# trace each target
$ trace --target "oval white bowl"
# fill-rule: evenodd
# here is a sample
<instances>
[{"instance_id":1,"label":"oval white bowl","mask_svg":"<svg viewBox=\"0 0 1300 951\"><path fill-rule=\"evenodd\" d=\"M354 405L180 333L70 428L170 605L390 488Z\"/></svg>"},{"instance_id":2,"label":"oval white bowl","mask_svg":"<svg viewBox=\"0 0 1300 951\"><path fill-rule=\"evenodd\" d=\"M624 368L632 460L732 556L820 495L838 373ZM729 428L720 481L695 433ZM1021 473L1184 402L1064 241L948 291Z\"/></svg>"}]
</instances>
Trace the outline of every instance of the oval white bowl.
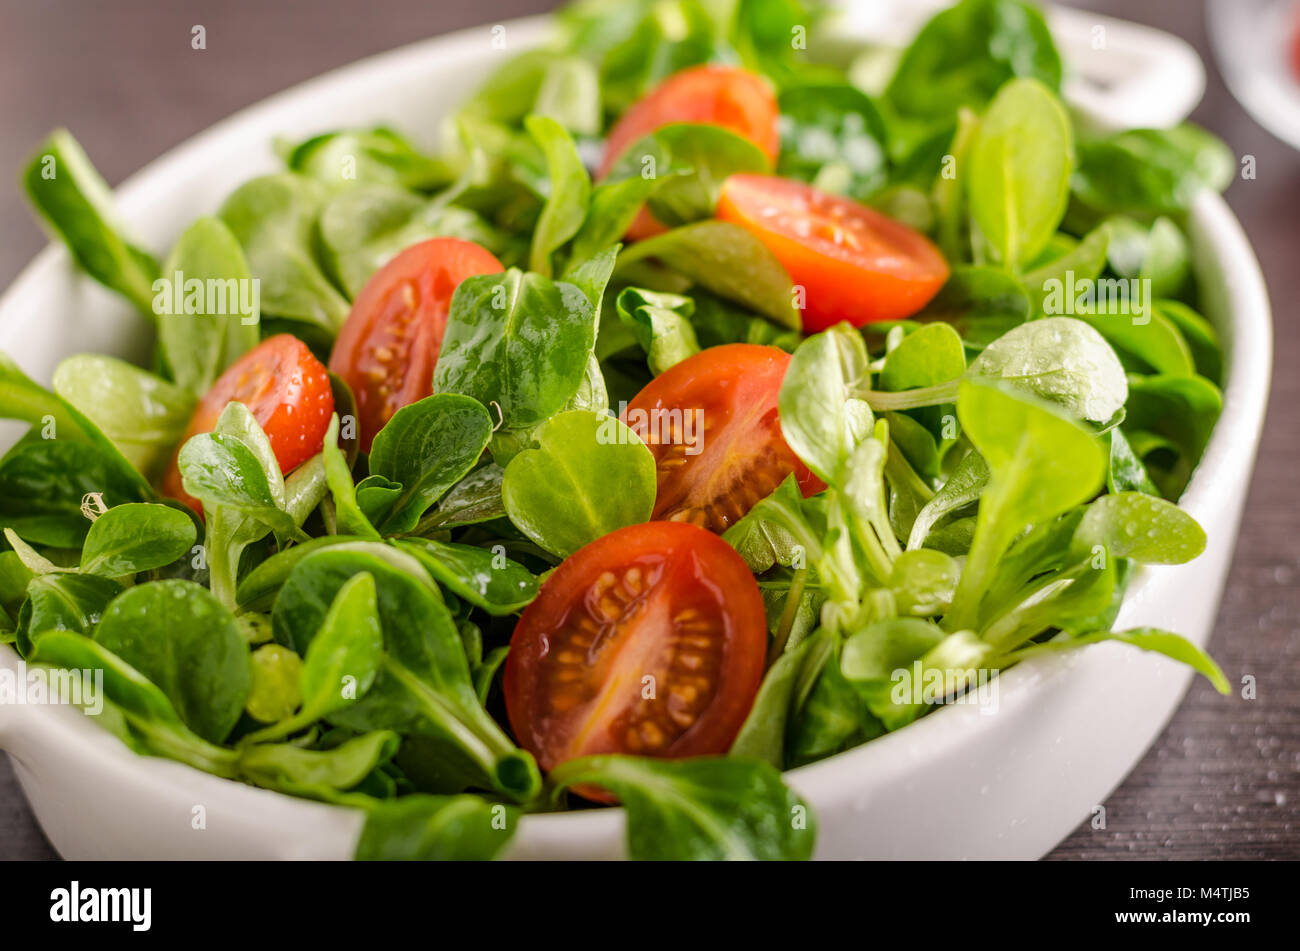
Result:
<instances>
[{"instance_id":1,"label":"oval white bowl","mask_svg":"<svg viewBox=\"0 0 1300 951\"><path fill-rule=\"evenodd\" d=\"M1191 681L1189 670L1163 658L1113 644L1021 664L998 679L997 709L951 705L896 733L787 775L818 816L818 858L1036 858L1048 851L1092 811L1126 775L1164 726ZM52 844L66 858L346 858L352 855L361 824L360 814L222 780L170 761L137 756L72 707L0 705L0 746L10 752L21 784ZM432 145L437 122L496 65L487 26L435 39L368 59L299 86L225 120L146 167L116 192L120 214L147 246L165 250L193 218L212 211L229 191L247 178L278 167L269 145L275 136L300 137L329 128L386 122ZM1181 503L1206 528L1207 552L1188 566L1143 571L1132 585L1117 626L1163 626L1206 644L1226 576L1263 419L1271 365L1271 323L1267 296L1254 254L1234 217L1218 195L1202 194L1190 219L1196 266L1208 312L1225 338L1227 383L1223 416ZM77 273L62 247L49 247L24 271L0 301L0 346L38 380L48 381L57 362L73 352L102 352L138 359L146 356L147 328L121 301ZM524 818L508 853L513 858L612 858L622 856L623 813L611 809ZM508 54L540 41L545 21L530 19L506 24ZM20 670L14 650L0 646L0 668ZM4 424L0 445L7 445L21 428Z\"/></svg>"}]
</instances>

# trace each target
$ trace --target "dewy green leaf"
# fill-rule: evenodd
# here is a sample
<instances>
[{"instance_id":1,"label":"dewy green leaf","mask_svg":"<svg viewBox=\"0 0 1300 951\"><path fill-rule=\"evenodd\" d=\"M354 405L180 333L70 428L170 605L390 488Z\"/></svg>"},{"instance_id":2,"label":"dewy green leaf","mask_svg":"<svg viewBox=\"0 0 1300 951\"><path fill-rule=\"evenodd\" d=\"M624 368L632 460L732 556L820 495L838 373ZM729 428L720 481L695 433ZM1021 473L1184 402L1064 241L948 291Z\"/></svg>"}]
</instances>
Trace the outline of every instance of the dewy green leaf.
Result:
<instances>
[{"instance_id":1,"label":"dewy green leaf","mask_svg":"<svg viewBox=\"0 0 1300 951\"><path fill-rule=\"evenodd\" d=\"M162 356L177 386L197 398L205 395L222 372L259 341L260 283L254 284L244 252L228 227L217 218L199 218L183 233L164 264L160 286L154 300Z\"/></svg>"},{"instance_id":2,"label":"dewy green leaf","mask_svg":"<svg viewBox=\"0 0 1300 951\"><path fill-rule=\"evenodd\" d=\"M31 660L73 670L103 670L104 691L109 701L124 714L134 733L154 754L168 757L217 775L231 777L235 775L234 763L236 754L207 742L185 726L166 695L142 673L106 648L85 636L68 631L50 631L40 638Z\"/></svg>"},{"instance_id":3,"label":"dewy green leaf","mask_svg":"<svg viewBox=\"0 0 1300 951\"><path fill-rule=\"evenodd\" d=\"M649 367L652 373L657 375L684 359L699 352L700 348L693 329L688 319L695 306L690 298L678 295L662 294L637 288L626 288L617 296L616 305L620 320L633 329L641 346L645 350Z\"/></svg>"},{"instance_id":4,"label":"dewy green leaf","mask_svg":"<svg viewBox=\"0 0 1300 951\"><path fill-rule=\"evenodd\" d=\"M1022 79L1009 82L998 93L981 121L970 150L966 192L972 218L1003 263L1014 269L1034 259L1055 232L1067 207L1072 166L1072 137L1069 119L1056 95L1039 81Z\"/></svg>"},{"instance_id":5,"label":"dewy green leaf","mask_svg":"<svg viewBox=\"0 0 1300 951\"><path fill-rule=\"evenodd\" d=\"M95 641L124 660L155 683L169 699L187 726L201 737L217 744L226 738L242 711L250 688L249 649L232 614L204 588L186 580L153 581L130 589L111 602L94 633Z\"/></svg>"},{"instance_id":6,"label":"dewy green leaf","mask_svg":"<svg viewBox=\"0 0 1300 951\"><path fill-rule=\"evenodd\" d=\"M765 517L761 509L753 509L725 530L722 536L740 555L754 574L762 574L776 565L790 567L806 553L794 535L781 523ZM791 475L771 495L784 497L787 506L797 511L802 496Z\"/></svg>"},{"instance_id":7,"label":"dewy green leaf","mask_svg":"<svg viewBox=\"0 0 1300 951\"><path fill-rule=\"evenodd\" d=\"M360 860L398 861L402 860L451 861L489 860L497 856L508 844L517 826L520 810L490 803L474 795L443 796L413 795L378 803L368 810L364 827L356 848L355 859Z\"/></svg>"},{"instance_id":8,"label":"dewy green leaf","mask_svg":"<svg viewBox=\"0 0 1300 951\"><path fill-rule=\"evenodd\" d=\"M1153 469L1152 476L1168 498L1178 496L1203 452L1223 406L1223 395L1213 384L1201 377L1174 375L1130 376L1130 395L1126 408L1125 431L1134 447L1145 434L1155 435L1180 456L1163 477L1158 477ZM1147 468L1152 468L1156 460L1149 460Z\"/></svg>"},{"instance_id":9,"label":"dewy green leaf","mask_svg":"<svg viewBox=\"0 0 1300 951\"><path fill-rule=\"evenodd\" d=\"M362 699L330 716L331 722L358 730L390 729L424 738L437 746L441 783L449 792L471 787L492 789L516 801L529 801L540 789L540 776L533 758L513 745L478 700L455 622L417 560L389 546L371 544L364 550L326 548L298 561L276 600L272 615L277 640L307 653L337 593L356 574L365 571L374 577L381 625L384 633L385 656L375 683Z\"/></svg>"},{"instance_id":10,"label":"dewy green leaf","mask_svg":"<svg viewBox=\"0 0 1300 951\"><path fill-rule=\"evenodd\" d=\"M459 597L492 615L510 615L518 612L535 598L539 587L538 579L523 566L505 557L503 553L463 544L440 542L424 538L399 539L394 544L416 557L435 580Z\"/></svg>"},{"instance_id":11,"label":"dewy green leaf","mask_svg":"<svg viewBox=\"0 0 1300 951\"><path fill-rule=\"evenodd\" d=\"M910 721L916 717L912 688L903 693L908 699L901 703L897 702L895 693L900 681L900 672L910 676L913 665L944 640L945 633L930 620L898 617L873 622L845 641L840 660L841 672L862 698L866 707L892 730Z\"/></svg>"},{"instance_id":12,"label":"dewy green leaf","mask_svg":"<svg viewBox=\"0 0 1300 951\"><path fill-rule=\"evenodd\" d=\"M1038 654L1076 649L1094 643L1117 641L1145 650L1162 654L1190 667L1204 675L1220 694L1227 695L1232 688L1216 662L1198 647L1179 635L1154 628L1137 628L1121 632L1103 631L1031 645L1003 658L1004 663L1021 660Z\"/></svg>"},{"instance_id":13,"label":"dewy green leaf","mask_svg":"<svg viewBox=\"0 0 1300 951\"><path fill-rule=\"evenodd\" d=\"M1153 495L1159 495L1159 490L1152 480L1143 463L1136 455L1121 428L1117 426L1106 435L1110 445L1110 456L1107 480L1107 489L1112 493L1127 491L1138 491Z\"/></svg>"},{"instance_id":14,"label":"dewy green leaf","mask_svg":"<svg viewBox=\"0 0 1300 951\"><path fill-rule=\"evenodd\" d=\"M1033 269L1023 275L1024 287L1030 291L1039 311L1060 313L1065 312L1062 293L1070 293L1064 289L1083 287L1100 276L1107 263L1107 254L1112 230L1106 227L1097 227L1066 251L1045 261L1041 258L1033 263ZM1054 304L1063 305L1061 310L1051 310Z\"/></svg>"},{"instance_id":15,"label":"dewy green leaf","mask_svg":"<svg viewBox=\"0 0 1300 951\"><path fill-rule=\"evenodd\" d=\"M266 611L271 608L275 595L297 563L308 555L325 547L346 546L356 543L367 545L375 544L374 540L360 536L338 535L324 535L282 549L257 565L242 578L238 587L238 605L242 612Z\"/></svg>"},{"instance_id":16,"label":"dewy green leaf","mask_svg":"<svg viewBox=\"0 0 1300 951\"><path fill-rule=\"evenodd\" d=\"M640 176L619 181L610 181L599 184L592 191L586 217L581 228L573 240L571 250L573 260L585 260L622 239L651 192L663 182L664 178L644 178Z\"/></svg>"},{"instance_id":17,"label":"dewy green leaf","mask_svg":"<svg viewBox=\"0 0 1300 951\"><path fill-rule=\"evenodd\" d=\"M189 552L196 539L196 529L189 515L175 508L159 504L134 503L113 507L100 516L90 527L81 556L81 571L111 577L119 577L166 566Z\"/></svg>"},{"instance_id":18,"label":"dewy green leaf","mask_svg":"<svg viewBox=\"0 0 1300 951\"><path fill-rule=\"evenodd\" d=\"M231 401L222 412L212 433L195 436L182 446L178 458L184 489L203 503L206 520L205 546L210 575L210 589L225 606L234 609L240 557L246 547L274 531L279 538L304 537L297 525L321 499L326 491L324 467L318 455L294 472L294 491L290 496L269 440L245 405Z\"/></svg>"},{"instance_id":19,"label":"dewy green leaf","mask_svg":"<svg viewBox=\"0 0 1300 951\"><path fill-rule=\"evenodd\" d=\"M819 478L830 484L838 484L844 476L843 469L857 443L870 431L873 415L865 402L849 397L850 388L866 374L867 356L864 343L856 331L843 332L833 329L809 338L796 349L785 375L778 401L783 436L792 450Z\"/></svg>"},{"instance_id":20,"label":"dewy green leaf","mask_svg":"<svg viewBox=\"0 0 1300 951\"><path fill-rule=\"evenodd\" d=\"M288 149L285 159L287 168L335 188L347 188L376 184L415 190L426 190L449 184L454 176L446 162L423 155L408 141L390 129L380 127L375 129L334 131L314 136Z\"/></svg>"},{"instance_id":21,"label":"dewy green leaf","mask_svg":"<svg viewBox=\"0 0 1300 951\"><path fill-rule=\"evenodd\" d=\"M5 540L27 569L35 575L44 575L62 572L75 571L75 568L57 565L42 555L29 545L11 528L6 527L3 532Z\"/></svg>"},{"instance_id":22,"label":"dewy green leaf","mask_svg":"<svg viewBox=\"0 0 1300 951\"><path fill-rule=\"evenodd\" d=\"M335 595L321 624L307 646L297 686L303 701L298 713L247 737L244 742L260 742L289 735L349 706L365 695L373 684L383 663L384 647L374 576L363 571L345 582Z\"/></svg>"},{"instance_id":23,"label":"dewy green leaf","mask_svg":"<svg viewBox=\"0 0 1300 951\"><path fill-rule=\"evenodd\" d=\"M619 269L649 259L656 259L706 289L726 299L738 302L782 327L796 329L801 325L791 278L771 252L746 230L728 222L709 220L686 225L636 243L620 254Z\"/></svg>"},{"instance_id":24,"label":"dewy green leaf","mask_svg":"<svg viewBox=\"0 0 1300 951\"><path fill-rule=\"evenodd\" d=\"M22 562L19 556L14 551L0 552L0 607L12 616L16 616L26 596L26 589L34 575Z\"/></svg>"},{"instance_id":25,"label":"dewy green leaf","mask_svg":"<svg viewBox=\"0 0 1300 951\"><path fill-rule=\"evenodd\" d=\"M954 323L969 347L973 343L971 329L997 321L1005 329L1028 320L1031 315L1030 301L1025 287L1017 278L1000 267L964 265L954 267L945 285L921 313L923 318L940 319Z\"/></svg>"},{"instance_id":26,"label":"dewy green leaf","mask_svg":"<svg viewBox=\"0 0 1300 951\"><path fill-rule=\"evenodd\" d=\"M1222 191L1235 175L1236 163L1232 151L1218 138L1191 123L1164 130L1142 129L1125 130L1106 137L1080 143L1078 168L1071 185L1081 201L1099 212L1135 214L1174 214L1187 212L1200 188Z\"/></svg>"},{"instance_id":27,"label":"dewy green leaf","mask_svg":"<svg viewBox=\"0 0 1300 951\"><path fill-rule=\"evenodd\" d=\"M385 534L412 530L423 514L475 466L491 438L493 423L485 406L475 399L452 393L438 393L399 409L374 439L369 461L372 473L402 485L402 491L379 527Z\"/></svg>"},{"instance_id":28,"label":"dewy green leaf","mask_svg":"<svg viewBox=\"0 0 1300 951\"><path fill-rule=\"evenodd\" d=\"M121 484L134 486L133 501L153 499L154 494L146 480L122 455L110 440L84 415L66 400L47 391L29 379L9 357L0 352L0 418L20 420L34 426L44 439L84 443L90 446L106 474Z\"/></svg>"},{"instance_id":29,"label":"dewy green leaf","mask_svg":"<svg viewBox=\"0 0 1300 951\"><path fill-rule=\"evenodd\" d=\"M232 508L265 519L269 529L287 522L287 515L279 508L273 487L267 479L262 464L243 441L233 436L217 433L207 433L193 437L182 447L179 459L185 490L208 506L216 508Z\"/></svg>"},{"instance_id":30,"label":"dewy green leaf","mask_svg":"<svg viewBox=\"0 0 1300 951\"><path fill-rule=\"evenodd\" d=\"M1059 88L1063 67L1042 14L1034 7L1019 0L964 0L930 18L904 53L887 91L888 100L903 113L919 116L944 116L963 106L980 108L1013 77L1034 77L1053 89Z\"/></svg>"},{"instance_id":31,"label":"dewy green leaf","mask_svg":"<svg viewBox=\"0 0 1300 951\"><path fill-rule=\"evenodd\" d=\"M651 177L659 180L659 184L649 195L649 206L657 220L671 227L712 217L716 209L723 181L732 174L748 172L765 173L770 171L769 161L761 149L749 140L721 126L695 123L673 123L661 127L628 148L610 172L609 181Z\"/></svg>"},{"instance_id":32,"label":"dewy green leaf","mask_svg":"<svg viewBox=\"0 0 1300 951\"><path fill-rule=\"evenodd\" d=\"M134 481L136 475L119 456L115 460L92 445L67 439L28 439L15 446L0 462L0 526L11 528L24 538L38 544L73 549L80 547L91 524L81 509L88 496L97 497L110 507L151 497L140 492Z\"/></svg>"},{"instance_id":33,"label":"dewy green leaf","mask_svg":"<svg viewBox=\"0 0 1300 951\"><path fill-rule=\"evenodd\" d=\"M60 574L41 574L29 582L26 589L26 599L18 613L16 643L21 653L29 657L37 640L50 630L66 630L90 635L98 623L108 605L124 589L113 580L90 575Z\"/></svg>"},{"instance_id":34,"label":"dewy green leaf","mask_svg":"<svg viewBox=\"0 0 1300 951\"><path fill-rule=\"evenodd\" d=\"M925 542L931 530L941 519L978 500L988 482L989 470L982 456L977 452L972 451L963 456L945 483L921 509L912 525L907 546L908 550L918 550Z\"/></svg>"},{"instance_id":35,"label":"dewy green leaf","mask_svg":"<svg viewBox=\"0 0 1300 951\"><path fill-rule=\"evenodd\" d=\"M869 96L848 83L819 83L783 89L779 98L782 145L778 168L779 174L821 184L832 174L842 176L842 192L858 200L868 198L885 184L888 176L887 133L879 111Z\"/></svg>"},{"instance_id":36,"label":"dewy green leaf","mask_svg":"<svg viewBox=\"0 0 1300 951\"><path fill-rule=\"evenodd\" d=\"M833 658L834 640L823 628L779 656L766 674L752 708L729 751L729 755L754 758L764 761L779 769L783 767L787 727L805 699L829 658Z\"/></svg>"},{"instance_id":37,"label":"dewy green leaf","mask_svg":"<svg viewBox=\"0 0 1300 951\"><path fill-rule=\"evenodd\" d=\"M1206 539L1204 531L1195 520L1172 503L1141 492L1121 492L1102 496L1089 505L1077 530L1072 545L1072 558L1088 558L1099 545L1113 558L1126 558L1144 564L1181 564L1193 560L1204 550Z\"/></svg>"},{"instance_id":38,"label":"dewy green leaf","mask_svg":"<svg viewBox=\"0 0 1300 951\"><path fill-rule=\"evenodd\" d=\"M360 185L340 192L326 203L321 212L319 225L326 266L349 297L355 299L371 276L405 248L434 237L452 237L475 242L498 254L504 250L505 241L502 235L475 212L436 199L430 200L400 188L386 185Z\"/></svg>"},{"instance_id":39,"label":"dewy green leaf","mask_svg":"<svg viewBox=\"0 0 1300 951\"><path fill-rule=\"evenodd\" d=\"M570 258L563 276L564 281L578 287L593 306L598 327L602 309L603 297L613 274L621 245L615 243L602 248L589 257L581 257L575 253Z\"/></svg>"},{"instance_id":40,"label":"dewy green leaf","mask_svg":"<svg viewBox=\"0 0 1300 951\"><path fill-rule=\"evenodd\" d=\"M314 324L331 334L336 333L349 313L349 305L324 275L315 253L317 221L328 191L316 181L290 173L279 173L249 180L226 199L218 215L242 246L252 275L260 281L260 297L263 315Z\"/></svg>"},{"instance_id":41,"label":"dewy green leaf","mask_svg":"<svg viewBox=\"0 0 1300 951\"><path fill-rule=\"evenodd\" d=\"M553 49L542 48L529 50L508 58L495 70L461 106L461 113L497 122L518 123L531 111L548 67L556 58L557 54Z\"/></svg>"},{"instance_id":42,"label":"dewy green leaf","mask_svg":"<svg viewBox=\"0 0 1300 951\"><path fill-rule=\"evenodd\" d=\"M46 223L62 240L80 267L100 283L124 296L143 313L152 315L153 287L159 271L157 260L125 239L114 219L111 193L77 141L64 129L54 131L32 157L23 174L23 183L29 199Z\"/></svg>"},{"instance_id":43,"label":"dewy green leaf","mask_svg":"<svg viewBox=\"0 0 1300 951\"><path fill-rule=\"evenodd\" d=\"M965 352L960 336L947 323L936 323L922 326L903 338L899 345L887 353L880 377L881 389L896 391L938 384L960 377L966 370Z\"/></svg>"},{"instance_id":44,"label":"dewy green leaf","mask_svg":"<svg viewBox=\"0 0 1300 951\"><path fill-rule=\"evenodd\" d=\"M304 700L303 710L305 722L331 714L348 706L367 693L377 675L383 659L383 633L380 625L374 577L363 572L348 580L339 590L323 622L306 651L300 683L300 687Z\"/></svg>"},{"instance_id":45,"label":"dewy green leaf","mask_svg":"<svg viewBox=\"0 0 1300 951\"><path fill-rule=\"evenodd\" d=\"M421 529L453 528L479 523L506 516L501 494L504 472L502 467L494 463L489 463L469 473L452 487L433 510L422 520Z\"/></svg>"},{"instance_id":46,"label":"dewy green leaf","mask_svg":"<svg viewBox=\"0 0 1300 951\"><path fill-rule=\"evenodd\" d=\"M55 393L86 416L139 472L147 476L156 476L168 460L185 431L194 407L194 397L157 376L116 358L94 354L82 354L65 358L55 369L52 382Z\"/></svg>"},{"instance_id":47,"label":"dewy green leaf","mask_svg":"<svg viewBox=\"0 0 1300 951\"><path fill-rule=\"evenodd\" d=\"M390 731L374 731L345 741L337 746L324 750L305 749L293 744L260 744L241 747L238 765L241 778L260 786L302 796L346 802L335 793L355 787L377 768L390 760L400 744L400 736Z\"/></svg>"},{"instance_id":48,"label":"dewy green leaf","mask_svg":"<svg viewBox=\"0 0 1300 951\"><path fill-rule=\"evenodd\" d=\"M627 812L627 845L630 858L641 860L799 860L810 858L816 841L816 823L807 805L783 784L780 773L768 763L735 757L704 757L676 760L665 760L612 755L587 757L566 762L551 772L550 780L557 793L577 785L596 785L617 795Z\"/></svg>"},{"instance_id":49,"label":"dewy green leaf","mask_svg":"<svg viewBox=\"0 0 1300 951\"><path fill-rule=\"evenodd\" d=\"M698 2L676 0L667 4L641 6L627 4L627 15L634 17L640 14L639 21L605 52L601 60L600 83L606 113L621 114L660 81L687 67L707 62L718 50L721 30L705 5Z\"/></svg>"},{"instance_id":50,"label":"dewy green leaf","mask_svg":"<svg viewBox=\"0 0 1300 951\"><path fill-rule=\"evenodd\" d=\"M558 415L539 430L536 437L538 447L517 454L506 468L503 484L504 507L515 525L542 548L560 557L567 557L584 545L619 528L649 520L654 507L656 479L654 457L632 430L614 417L578 409Z\"/></svg>"},{"instance_id":51,"label":"dewy green leaf","mask_svg":"<svg viewBox=\"0 0 1300 951\"><path fill-rule=\"evenodd\" d=\"M463 281L455 292L435 374L434 387L436 393L459 393L473 397L485 406L495 402L500 409L504 427L517 428L544 422L575 395L584 378L596 336L595 309L582 288L513 269L501 274L472 276Z\"/></svg>"},{"instance_id":52,"label":"dewy green leaf","mask_svg":"<svg viewBox=\"0 0 1300 951\"><path fill-rule=\"evenodd\" d=\"M589 61L577 56L549 57L538 88L531 112L554 120L571 133L592 136L599 135L602 121L598 73Z\"/></svg>"},{"instance_id":53,"label":"dewy green leaf","mask_svg":"<svg viewBox=\"0 0 1300 951\"><path fill-rule=\"evenodd\" d=\"M977 528L967 561L945 626L954 632L971 626L990 578L1010 543L1025 527L1051 518L1089 499L1102 484L1107 460L1098 439L1047 403L1014 391L1001 384L968 380L961 383L957 406L962 429L986 461L993 476L981 499Z\"/></svg>"},{"instance_id":54,"label":"dewy green leaf","mask_svg":"<svg viewBox=\"0 0 1300 951\"><path fill-rule=\"evenodd\" d=\"M1077 319L1088 323L1125 356L1137 359L1136 367L1142 370L1151 369L1157 373L1190 377L1195 371L1191 349L1176 325L1159 310L1152 310L1148 302L1140 314L1132 313L1129 307L1108 307L1092 313L1080 312Z\"/></svg>"},{"instance_id":55,"label":"dewy green leaf","mask_svg":"<svg viewBox=\"0 0 1300 951\"><path fill-rule=\"evenodd\" d=\"M999 379L1063 407L1077 418L1099 423L1107 422L1123 407L1128 395L1128 386L1123 366L1104 338L1086 322L1067 317L1049 317L1026 323L1008 332L986 347L971 366L971 375Z\"/></svg>"},{"instance_id":56,"label":"dewy green leaf","mask_svg":"<svg viewBox=\"0 0 1300 951\"><path fill-rule=\"evenodd\" d=\"M336 413L332 418L325 437L323 447L323 460L328 485L334 502L337 527L341 533L360 536L376 540L382 538L358 505L351 469L343 452L338 446L339 417Z\"/></svg>"},{"instance_id":57,"label":"dewy green leaf","mask_svg":"<svg viewBox=\"0 0 1300 951\"><path fill-rule=\"evenodd\" d=\"M1155 311L1178 330L1192 355L1196 372L1212 383L1217 384L1221 381L1222 374L1223 354L1217 332L1209 321L1190 307L1180 302L1171 300L1156 300Z\"/></svg>"},{"instance_id":58,"label":"dewy green leaf","mask_svg":"<svg viewBox=\"0 0 1300 951\"><path fill-rule=\"evenodd\" d=\"M525 127L545 153L551 190L534 231L529 262L529 269L546 277L551 276L551 254L577 233L586 216L591 194L590 179L571 138L560 123L548 116L530 115L525 120Z\"/></svg>"}]
</instances>

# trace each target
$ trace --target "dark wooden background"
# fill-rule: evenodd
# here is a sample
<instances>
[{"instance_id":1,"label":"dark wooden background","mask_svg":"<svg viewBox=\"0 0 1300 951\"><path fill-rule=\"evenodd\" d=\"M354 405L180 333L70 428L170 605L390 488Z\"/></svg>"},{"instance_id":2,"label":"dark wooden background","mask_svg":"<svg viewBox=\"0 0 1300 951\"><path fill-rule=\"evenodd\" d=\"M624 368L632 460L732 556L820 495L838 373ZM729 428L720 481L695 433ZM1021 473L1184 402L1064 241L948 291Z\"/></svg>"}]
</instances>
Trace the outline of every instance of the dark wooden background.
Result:
<instances>
[{"instance_id":1,"label":"dark wooden background","mask_svg":"<svg viewBox=\"0 0 1300 951\"><path fill-rule=\"evenodd\" d=\"M1210 647L1233 683L1250 673L1258 679L1258 699L1220 698L1200 679L1154 748L1107 802L1107 829L1093 832L1085 822L1050 858L1300 858L1300 506L1295 502L1300 483L1300 334L1294 302L1300 290L1300 156L1256 126L1230 97L1210 60L1200 0L1076 0L1073 5L1148 23L1181 35L1195 44L1207 61L1209 90L1193 117L1225 138L1237 153L1257 156L1258 178L1234 183L1227 196L1255 245L1271 289L1278 338L1274 387L1265 437L1226 594ZM69 126L112 184L214 121L285 87L352 60L434 34L550 8L548 0L209 0L0 0L0 230L0 287L6 286L44 242L14 186L23 159L53 126ZM0 859L56 857L32 818L5 758L0 756ZM207 50L190 49L191 27L206 26Z\"/></svg>"}]
</instances>

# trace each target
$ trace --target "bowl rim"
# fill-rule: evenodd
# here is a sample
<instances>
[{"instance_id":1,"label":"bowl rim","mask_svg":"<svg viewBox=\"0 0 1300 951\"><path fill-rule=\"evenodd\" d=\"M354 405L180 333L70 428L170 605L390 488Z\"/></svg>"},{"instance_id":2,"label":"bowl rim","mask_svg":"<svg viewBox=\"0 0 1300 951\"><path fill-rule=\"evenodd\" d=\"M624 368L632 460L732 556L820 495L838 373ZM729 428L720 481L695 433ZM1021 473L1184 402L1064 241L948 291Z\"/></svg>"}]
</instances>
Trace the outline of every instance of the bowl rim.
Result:
<instances>
[{"instance_id":1,"label":"bowl rim","mask_svg":"<svg viewBox=\"0 0 1300 951\"><path fill-rule=\"evenodd\" d=\"M1224 411L1178 505L1200 520L1217 507L1219 482L1235 473L1249 474L1267 400L1272 351L1270 307L1258 261L1239 223L1221 196L1207 191L1198 196L1190 219L1224 279L1227 325L1218 327L1225 339ZM130 207L162 178L186 179L190 158L232 132L266 125L299 99L313 97L326 88L382 76L392 83L403 71L424 68L427 58L452 54L484 30L479 26L425 39L330 70L237 111L177 145L129 176L114 192L122 220L130 221ZM38 728L58 743L64 756L74 752L82 761L118 775L123 782L210 791L213 796L233 797L251 809L266 808L283 815L313 816L314 821L345 821L359 829L361 811L300 798L218 777L164 758L138 755L82 713L30 707L43 721ZM843 777L866 770L874 776L899 774L924 750L931 756L964 741L980 724L973 708L953 706L931 713L899 731L785 773L790 785L814 805L845 781ZM1105 647L1100 645L1075 654L1038 657L999 674L1002 710L1027 710L1056 677L1062 676ZM614 808L595 811L524 815L515 837L544 828L567 839L605 839L621 830L624 811ZM75 273L65 248L52 242L21 271L0 299L2 309L42 282L64 280ZM523 46L536 45L553 24L549 15L503 21L509 29L523 33ZM1149 570L1141 569L1126 594L1125 605L1139 599L1152 580ZM12 347L22 326L0 327L0 350ZM20 660L11 645L0 645L0 668ZM1249 423L1244 433L1222 424L1235 416ZM1241 444L1250 439L1250 458L1240 459ZM0 722L0 740L6 740L5 724ZM17 732L27 729L19 715Z\"/></svg>"}]
</instances>

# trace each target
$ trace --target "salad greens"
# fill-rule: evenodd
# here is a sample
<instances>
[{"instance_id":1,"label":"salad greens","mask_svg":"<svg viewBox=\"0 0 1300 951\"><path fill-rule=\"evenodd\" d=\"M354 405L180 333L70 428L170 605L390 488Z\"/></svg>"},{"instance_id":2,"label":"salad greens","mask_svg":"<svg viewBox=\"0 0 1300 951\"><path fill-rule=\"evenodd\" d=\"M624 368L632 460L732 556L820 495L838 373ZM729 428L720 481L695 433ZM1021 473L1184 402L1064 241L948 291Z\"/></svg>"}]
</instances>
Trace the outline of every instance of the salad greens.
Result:
<instances>
[{"instance_id":1,"label":"salad greens","mask_svg":"<svg viewBox=\"0 0 1300 951\"><path fill-rule=\"evenodd\" d=\"M160 265L115 223L107 188L71 135L59 130L39 148L23 179L28 198L84 271L153 320L158 344L148 369L90 353L63 361L48 392L0 354L0 415L32 427L0 460L0 637L31 663L103 671L107 711L101 722L133 750L274 790L366 811L357 858L490 858L505 852L522 816L615 797L627 810L627 848L636 859L809 858L817 821L780 774L902 728L938 705L979 696L1004 668L1028 658L1112 639L1184 662L1227 691L1215 661L1173 632L1111 629L1138 566L1187 563L1206 546L1203 530L1176 505L1221 412L1222 357L1214 327L1198 313L1185 218L1200 189L1225 187L1234 167L1226 145L1194 126L1101 133L1074 123L1060 99L1062 65L1041 13L1021 0L964 0L936 15L898 57L874 49L818 58L826 11L795 1L579 0L560 11L553 45L508 58L450 121L451 141L435 156L388 127L334 130L278 146L284 170L249 181L181 234ZM625 405L649 383L726 344L765 345L789 361L778 391L779 436L813 478L774 480L722 534L755 577L767 629L761 682L729 750L677 760L612 752L569 759L546 771L502 711L501 675L515 621L584 545L652 519L665 466L658 444L632 425ZM234 400L196 429L191 416L225 370L274 333L293 333L325 360L363 287L400 251L432 237L471 240L497 257L501 271L464 277L451 296L431 384L358 443L358 394L336 375L323 446L286 473L267 418ZM804 288L754 230L715 216L729 176L771 173L870 205L928 234L947 259L946 281L904 319L801 333ZM596 171L589 157L620 116L671 74L706 63L739 64L772 84L780 116L776 154L732 127L667 120ZM233 288L257 282L256 306L158 314L156 281L180 275ZM154 487L170 464L203 518Z\"/></svg>"}]
</instances>

